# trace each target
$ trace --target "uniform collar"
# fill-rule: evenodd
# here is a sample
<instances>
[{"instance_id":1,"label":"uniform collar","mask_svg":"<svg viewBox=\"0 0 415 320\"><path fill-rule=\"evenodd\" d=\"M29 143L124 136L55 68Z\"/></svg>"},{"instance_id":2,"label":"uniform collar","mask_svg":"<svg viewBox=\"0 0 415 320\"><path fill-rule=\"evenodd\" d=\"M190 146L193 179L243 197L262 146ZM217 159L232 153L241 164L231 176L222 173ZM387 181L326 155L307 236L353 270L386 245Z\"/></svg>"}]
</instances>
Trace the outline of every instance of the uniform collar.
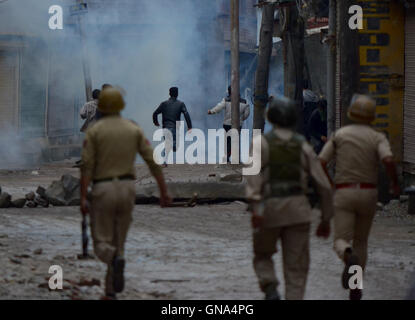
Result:
<instances>
[{"instance_id":1,"label":"uniform collar","mask_svg":"<svg viewBox=\"0 0 415 320\"><path fill-rule=\"evenodd\" d=\"M286 128L282 128L280 127L274 126L273 131L280 139L285 140L290 140L294 134L294 131L290 129Z\"/></svg>"}]
</instances>

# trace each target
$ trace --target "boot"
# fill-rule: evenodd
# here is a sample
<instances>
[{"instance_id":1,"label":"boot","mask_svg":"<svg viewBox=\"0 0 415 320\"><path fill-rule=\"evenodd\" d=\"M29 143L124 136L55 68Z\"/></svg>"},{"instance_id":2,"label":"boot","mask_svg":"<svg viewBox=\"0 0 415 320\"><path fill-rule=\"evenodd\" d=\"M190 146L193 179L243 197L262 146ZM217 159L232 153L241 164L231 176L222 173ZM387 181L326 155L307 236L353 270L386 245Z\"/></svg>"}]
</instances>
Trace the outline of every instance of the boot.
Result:
<instances>
[{"instance_id":1,"label":"boot","mask_svg":"<svg viewBox=\"0 0 415 320\"><path fill-rule=\"evenodd\" d=\"M281 298L277 290L274 285L269 285L265 290L265 300L281 300Z\"/></svg>"},{"instance_id":2,"label":"boot","mask_svg":"<svg viewBox=\"0 0 415 320\"><path fill-rule=\"evenodd\" d=\"M124 274L125 260L117 256L115 256L115 257L112 264L113 264L113 282L114 290L117 294L118 293L122 292L124 288Z\"/></svg>"},{"instance_id":3,"label":"boot","mask_svg":"<svg viewBox=\"0 0 415 320\"><path fill-rule=\"evenodd\" d=\"M349 297L350 300L361 300L362 298L362 290L360 289L352 289L354 290L350 290Z\"/></svg>"},{"instance_id":4,"label":"boot","mask_svg":"<svg viewBox=\"0 0 415 320\"><path fill-rule=\"evenodd\" d=\"M117 300L116 295L115 293L107 293L106 295L101 297L100 300Z\"/></svg>"},{"instance_id":5,"label":"boot","mask_svg":"<svg viewBox=\"0 0 415 320\"><path fill-rule=\"evenodd\" d=\"M349 274L349 270L351 266L355 265L359 265L359 260L357 256L353 253L352 248L347 248L344 253L344 258L345 266L342 275L342 285L344 289L349 289L349 281L351 277L354 274Z\"/></svg>"}]
</instances>

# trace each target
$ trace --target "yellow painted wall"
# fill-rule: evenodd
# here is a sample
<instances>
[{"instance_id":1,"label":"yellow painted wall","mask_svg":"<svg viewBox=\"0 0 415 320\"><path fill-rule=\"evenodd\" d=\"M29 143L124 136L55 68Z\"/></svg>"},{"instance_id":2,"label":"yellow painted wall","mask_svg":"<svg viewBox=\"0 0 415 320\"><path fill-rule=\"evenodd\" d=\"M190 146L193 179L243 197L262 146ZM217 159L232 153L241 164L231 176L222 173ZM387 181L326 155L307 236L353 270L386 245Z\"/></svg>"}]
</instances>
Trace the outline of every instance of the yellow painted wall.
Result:
<instances>
[{"instance_id":1,"label":"yellow painted wall","mask_svg":"<svg viewBox=\"0 0 415 320\"><path fill-rule=\"evenodd\" d=\"M398 1L376 1L362 0L358 2L364 8L364 28L359 31L360 75L360 93L370 93L377 101L377 118L374 124L375 128L386 133L391 143L395 155L398 161L402 161L403 139L403 107L404 83L404 9L402 4Z\"/></svg>"}]
</instances>

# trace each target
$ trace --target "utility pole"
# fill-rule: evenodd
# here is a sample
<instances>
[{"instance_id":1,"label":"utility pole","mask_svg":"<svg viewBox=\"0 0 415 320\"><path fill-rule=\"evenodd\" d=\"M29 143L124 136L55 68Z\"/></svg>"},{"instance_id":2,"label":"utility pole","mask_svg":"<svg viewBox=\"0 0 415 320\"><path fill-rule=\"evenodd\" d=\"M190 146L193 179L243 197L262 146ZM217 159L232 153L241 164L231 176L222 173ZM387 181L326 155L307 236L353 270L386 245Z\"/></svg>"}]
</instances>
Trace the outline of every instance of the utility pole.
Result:
<instances>
[{"instance_id":1,"label":"utility pole","mask_svg":"<svg viewBox=\"0 0 415 320\"><path fill-rule=\"evenodd\" d=\"M338 35L337 43L339 47L340 69L341 74L340 83L340 122L341 126L348 125L350 121L347 116L348 107L354 93L358 92L359 84L359 70L360 66L359 55L359 35L358 30L352 30L349 26L350 13L348 13L349 9L356 2L353 0L341 0L337 1L338 19L337 23L338 27L337 37Z\"/></svg>"},{"instance_id":2,"label":"utility pole","mask_svg":"<svg viewBox=\"0 0 415 320\"><path fill-rule=\"evenodd\" d=\"M327 74L327 100L328 104L327 109L327 133L329 138L333 134L335 130L336 110L335 87L336 71L336 54L337 48L336 43L337 19L336 0L330 0L329 7L329 30L327 42L328 46Z\"/></svg>"},{"instance_id":3,"label":"utility pole","mask_svg":"<svg viewBox=\"0 0 415 320\"><path fill-rule=\"evenodd\" d=\"M239 131L240 127L240 107L239 109L240 101L240 72L239 49L239 0L231 0L231 90L232 88L231 100L232 128ZM234 147L234 144L231 146Z\"/></svg>"},{"instance_id":4,"label":"utility pole","mask_svg":"<svg viewBox=\"0 0 415 320\"><path fill-rule=\"evenodd\" d=\"M80 33L82 56L82 63L84 78L85 85L86 101L91 101L92 99L92 83L89 64L88 61L88 54L84 28L83 21L83 17L81 13L78 13L77 17L78 19L79 35ZM82 0L77 0L77 2L81 5L87 4Z\"/></svg>"},{"instance_id":5,"label":"utility pole","mask_svg":"<svg viewBox=\"0 0 415 320\"><path fill-rule=\"evenodd\" d=\"M265 120L265 109L268 102L268 82L269 78L270 64L273 42L274 17L275 9L275 3L265 3L261 0L258 5L262 7L262 16L258 57L258 64L255 77L255 91L254 106L253 129L260 129L264 132Z\"/></svg>"},{"instance_id":6,"label":"utility pole","mask_svg":"<svg viewBox=\"0 0 415 320\"><path fill-rule=\"evenodd\" d=\"M236 129L238 133L240 130L240 72L239 47L239 0L231 0L231 92L231 111L232 129ZM238 143L232 143L231 147L232 163L239 163L239 145L240 147L239 138L239 134L237 135ZM235 136L232 133L231 137Z\"/></svg>"},{"instance_id":7,"label":"utility pole","mask_svg":"<svg viewBox=\"0 0 415 320\"><path fill-rule=\"evenodd\" d=\"M290 1L289 4L280 9L280 21L282 21L284 25L282 39L283 37L284 57L284 90L285 96L295 101L297 108L297 116L299 120L297 123L297 132L304 133L303 117L302 107L303 105L303 82L304 58L305 54L304 47L304 40L305 26L303 18L300 15L299 10L295 1Z\"/></svg>"}]
</instances>

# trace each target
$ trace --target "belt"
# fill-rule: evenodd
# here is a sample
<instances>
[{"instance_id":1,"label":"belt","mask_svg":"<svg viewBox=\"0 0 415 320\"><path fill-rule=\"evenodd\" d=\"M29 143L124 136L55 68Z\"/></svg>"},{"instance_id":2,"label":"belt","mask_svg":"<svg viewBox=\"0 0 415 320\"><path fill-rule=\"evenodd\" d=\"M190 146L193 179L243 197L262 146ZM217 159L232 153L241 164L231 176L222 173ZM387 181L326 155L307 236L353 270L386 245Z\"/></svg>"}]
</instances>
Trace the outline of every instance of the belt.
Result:
<instances>
[{"instance_id":1,"label":"belt","mask_svg":"<svg viewBox=\"0 0 415 320\"><path fill-rule=\"evenodd\" d=\"M93 184L101 183L104 182L108 182L116 180L135 180L135 176L130 174L125 175L120 176L116 177L106 178L101 179L93 180Z\"/></svg>"},{"instance_id":2,"label":"belt","mask_svg":"<svg viewBox=\"0 0 415 320\"><path fill-rule=\"evenodd\" d=\"M336 184L336 189L352 188L355 189L375 189L377 188L375 184L367 183L344 183L342 184Z\"/></svg>"}]
</instances>

